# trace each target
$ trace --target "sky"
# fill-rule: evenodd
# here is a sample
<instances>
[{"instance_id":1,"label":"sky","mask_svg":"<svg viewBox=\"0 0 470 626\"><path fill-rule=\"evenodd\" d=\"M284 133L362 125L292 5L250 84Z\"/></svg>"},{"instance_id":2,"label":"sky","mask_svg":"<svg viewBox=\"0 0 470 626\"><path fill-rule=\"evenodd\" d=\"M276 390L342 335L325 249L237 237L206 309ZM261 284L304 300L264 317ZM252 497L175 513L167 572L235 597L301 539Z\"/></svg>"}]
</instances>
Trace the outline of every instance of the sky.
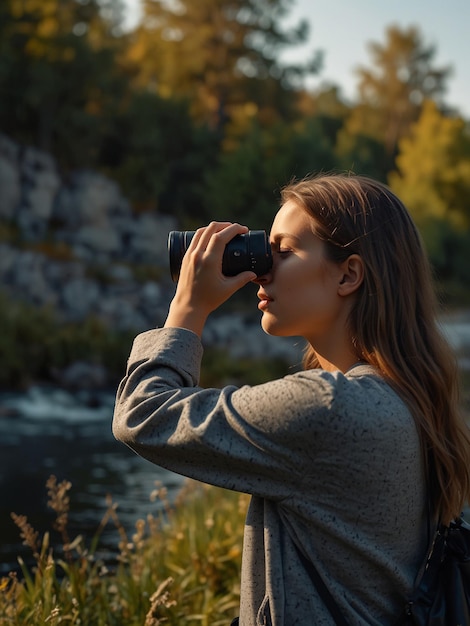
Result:
<instances>
[{"instance_id":1,"label":"sky","mask_svg":"<svg viewBox=\"0 0 470 626\"><path fill-rule=\"evenodd\" d=\"M354 101L358 79L354 69L358 66L371 67L372 58L368 49L368 42L384 44L386 40L386 27L396 25L403 29L414 25L419 29L425 46L434 45L436 49L434 63L435 67L451 66L454 71L447 82L446 104L459 110L466 118L470 117L470 0L448 0L444 3L440 0L384 0L297 0L284 24L296 23L302 17L311 24L308 44L294 48L284 57L290 60L305 60L313 50L322 50L324 55L323 67L320 73L309 81L309 86L316 88L323 84L337 84L345 98ZM140 0L124 0L128 7L128 21L132 24L139 19Z\"/></svg>"}]
</instances>

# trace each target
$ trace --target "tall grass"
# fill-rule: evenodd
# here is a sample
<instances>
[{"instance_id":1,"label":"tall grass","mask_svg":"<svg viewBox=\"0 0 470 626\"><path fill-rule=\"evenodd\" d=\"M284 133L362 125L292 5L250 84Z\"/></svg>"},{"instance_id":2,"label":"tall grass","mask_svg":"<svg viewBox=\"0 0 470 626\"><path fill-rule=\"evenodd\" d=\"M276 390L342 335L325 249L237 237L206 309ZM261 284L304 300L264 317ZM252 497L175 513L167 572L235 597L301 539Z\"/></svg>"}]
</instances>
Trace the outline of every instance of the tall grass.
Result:
<instances>
[{"instance_id":1,"label":"tall grass","mask_svg":"<svg viewBox=\"0 0 470 626\"><path fill-rule=\"evenodd\" d=\"M34 566L29 567L20 559L22 577L13 573L0 579L0 625L26 625L30 626L66 624L89 626L157 626L161 625L214 626L227 625L238 612L242 534L247 502L247 496L189 481L174 504L170 505L164 488L156 489L151 498L161 500L160 514L135 521L135 532L130 537L119 520L117 505L108 497L106 513L89 543L81 536L70 538L67 530L70 482L58 483L52 475L47 483L49 505L55 512L54 530L62 537L61 546L52 549L49 531L41 536L29 523L26 517L11 513L24 542L34 555ZM106 561L98 556L101 534L107 523L113 523L119 531L119 540L113 559Z\"/></svg>"}]
</instances>

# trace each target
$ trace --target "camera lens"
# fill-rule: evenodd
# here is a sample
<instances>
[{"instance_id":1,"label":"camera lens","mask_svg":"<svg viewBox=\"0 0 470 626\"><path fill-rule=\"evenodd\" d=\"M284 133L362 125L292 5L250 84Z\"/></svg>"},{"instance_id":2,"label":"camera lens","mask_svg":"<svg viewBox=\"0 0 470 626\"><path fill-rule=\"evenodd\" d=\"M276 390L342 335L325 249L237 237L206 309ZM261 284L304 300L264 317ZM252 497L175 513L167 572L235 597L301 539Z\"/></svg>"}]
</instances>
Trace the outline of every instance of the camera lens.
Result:
<instances>
[{"instance_id":1,"label":"camera lens","mask_svg":"<svg viewBox=\"0 0 470 626\"><path fill-rule=\"evenodd\" d=\"M248 270L255 272L258 277L268 272L272 265L272 256L268 236L264 230L254 230L244 234L235 236L227 245L224 251L222 263L222 270L225 276L233 276ZM174 283L178 281L182 260L185 253L194 235L194 231L170 231L168 239L168 246L171 276Z\"/></svg>"}]
</instances>

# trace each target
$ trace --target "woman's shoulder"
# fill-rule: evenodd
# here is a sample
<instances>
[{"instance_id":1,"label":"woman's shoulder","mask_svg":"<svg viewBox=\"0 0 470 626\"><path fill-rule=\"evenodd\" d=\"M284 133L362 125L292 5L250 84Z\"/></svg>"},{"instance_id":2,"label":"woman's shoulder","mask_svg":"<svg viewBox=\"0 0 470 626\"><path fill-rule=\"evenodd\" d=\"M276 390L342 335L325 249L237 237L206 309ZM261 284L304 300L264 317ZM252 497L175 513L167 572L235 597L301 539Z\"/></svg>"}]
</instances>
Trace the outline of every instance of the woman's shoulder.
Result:
<instances>
[{"instance_id":1,"label":"woman's shoulder","mask_svg":"<svg viewBox=\"0 0 470 626\"><path fill-rule=\"evenodd\" d=\"M312 389L322 388L324 394L330 396L330 412L341 415L347 414L350 419L357 414L363 421L365 414L381 418L392 415L405 423L411 423L411 414L407 405L393 386L375 367L365 363L358 363L345 373L338 371L330 372L318 369L305 370L292 375L292 382L296 385Z\"/></svg>"}]
</instances>

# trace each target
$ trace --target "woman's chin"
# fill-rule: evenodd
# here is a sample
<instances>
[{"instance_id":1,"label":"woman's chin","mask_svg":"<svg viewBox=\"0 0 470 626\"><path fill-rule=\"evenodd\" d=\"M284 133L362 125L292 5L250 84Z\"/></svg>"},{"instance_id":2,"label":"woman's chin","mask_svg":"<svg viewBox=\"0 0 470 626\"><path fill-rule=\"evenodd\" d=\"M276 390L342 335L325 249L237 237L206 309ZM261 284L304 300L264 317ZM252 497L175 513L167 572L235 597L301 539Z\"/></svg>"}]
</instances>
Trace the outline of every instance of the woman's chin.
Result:
<instances>
[{"instance_id":1,"label":"woman's chin","mask_svg":"<svg viewBox=\"0 0 470 626\"><path fill-rule=\"evenodd\" d=\"M272 317L267 317L265 313L261 320L261 326L264 332L269 335L276 336L283 336L282 330L276 322Z\"/></svg>"},{"instance_id":2,"label":"woman's chin","mask_svg":"<svg viewBox=\"0 0 470 626\"><path fill-rule=\"evenodd\" d=\"M263 331L267 334L271 336L284 337L296 337L303 336L296 332L294 328L290 328L285 325L280 324L278 319L274 318L271 316L264 314L261 320L261 327Z\"/></svg>"}]
</instances>

